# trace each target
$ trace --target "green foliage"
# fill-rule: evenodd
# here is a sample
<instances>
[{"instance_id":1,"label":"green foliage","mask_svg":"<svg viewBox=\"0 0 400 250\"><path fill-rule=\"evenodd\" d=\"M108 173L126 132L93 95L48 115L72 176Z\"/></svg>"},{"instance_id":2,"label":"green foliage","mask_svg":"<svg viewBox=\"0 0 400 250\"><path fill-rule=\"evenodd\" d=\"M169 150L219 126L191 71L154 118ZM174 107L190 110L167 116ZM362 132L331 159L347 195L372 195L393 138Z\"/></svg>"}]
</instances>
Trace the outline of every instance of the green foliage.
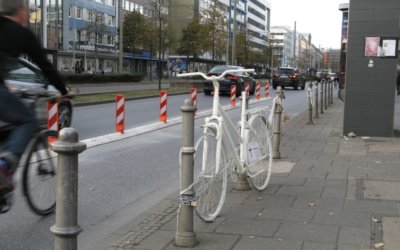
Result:
<instances>
[{"instance_id":1,"label":"green foliage","mask_svg":"<svg viewBox=\"0 0 400 250\"><path fill-rule=\"evenodd\" d=\"M68 83L74 83L72 84L83 83L100 83L121 82L139 82L143 79L143 75L141 74L103 74L105 75L99 74L63 74L64 77Z\"/></svg>"},{"instance_id":2,"label":"green foliage","mask_svg":"<svg viewBox=\"0 0 400 250\"><path fill-rule=\"evenodd\" d=\"M123 27L124 31L123 47L125 51L133 52L140 51L144 46L144 38L143 34L145 34L147 30L143 30L147 27L145 24L146 22L143 16L139 12L133 11L134 12L129 12L124 18L124 23Z\"/></svg>"},{"instance_id":3,"label":"green foliage","mask_svg":"<svg viewBox=\"0 0 400 250\"><path fill-rule=\"evenodd\" d=\"M180 42L180 47L178 48L178 52L182 55L193 56L193 58L196 58L203 53L205 32L204 31L204 27L200 22L200 17L196 17L192 19L192 20L182 31L182 36Z\"/></svg>"}]
</instances>

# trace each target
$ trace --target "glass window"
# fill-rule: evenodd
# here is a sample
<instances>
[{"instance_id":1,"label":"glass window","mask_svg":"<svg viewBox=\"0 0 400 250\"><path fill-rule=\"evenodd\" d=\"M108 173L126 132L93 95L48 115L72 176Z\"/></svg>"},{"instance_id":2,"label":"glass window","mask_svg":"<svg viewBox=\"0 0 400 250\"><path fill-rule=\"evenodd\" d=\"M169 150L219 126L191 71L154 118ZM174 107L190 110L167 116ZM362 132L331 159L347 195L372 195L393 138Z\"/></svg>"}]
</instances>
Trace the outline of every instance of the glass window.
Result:
<instances>
[{"instance_id":1,"label":"glass window","mask_svg":"<svg viewBox=\"0 0 400 250\"><path fill-rule=\"evenodd\" d=\"M82 12L83 12L82 8L78 7L75 9L77 10L76 13L76 18L81 19L82 19Z\"/></svg>"}]
</instances>

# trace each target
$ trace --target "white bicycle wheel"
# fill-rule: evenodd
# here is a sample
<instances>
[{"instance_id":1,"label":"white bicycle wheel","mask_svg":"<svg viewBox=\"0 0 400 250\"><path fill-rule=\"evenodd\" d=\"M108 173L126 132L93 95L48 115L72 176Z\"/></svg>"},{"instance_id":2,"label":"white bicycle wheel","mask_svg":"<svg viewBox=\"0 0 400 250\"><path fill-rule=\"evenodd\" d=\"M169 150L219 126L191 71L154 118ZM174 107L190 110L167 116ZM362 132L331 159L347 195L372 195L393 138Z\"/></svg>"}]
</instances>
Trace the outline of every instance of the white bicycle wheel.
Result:
<instances>
[{"instance_id":1,"label":"white bicycle wheel","mask_svg":"<svg viewBox=\"0 0 400 250\"><path fill-rule=\"evenodd\" d=\"M265 189L269 182L271 174L272 162L272 145L271 138L269 135L269 129L267 126L267 121L265 117L258 115L253 115L249 121L249 126L250 128L249 135L246 139L246 143L247 147L246 152L246 162L247 164L246 171L249 182L255 189L260 190Z\"/></svg>"},{"instance_id":2,"label":"white bicycle wheel","mask_svg":"<svg viewBox=\"0 0 400 250\"><path fill-rule=\"evenodd\" d=\"M197 204L195 210L200 218L206 221L214 221L219 214L225 200L227 185L227 164L225 150L221 147L219 164L217 167L217 156L218 154L216 134L215 130L211 128L207 128L206 131L196 144L195 150L194 160L195 182L193 188L195 192L195 196L197 200Z\"/></svg>"}]
</instances>

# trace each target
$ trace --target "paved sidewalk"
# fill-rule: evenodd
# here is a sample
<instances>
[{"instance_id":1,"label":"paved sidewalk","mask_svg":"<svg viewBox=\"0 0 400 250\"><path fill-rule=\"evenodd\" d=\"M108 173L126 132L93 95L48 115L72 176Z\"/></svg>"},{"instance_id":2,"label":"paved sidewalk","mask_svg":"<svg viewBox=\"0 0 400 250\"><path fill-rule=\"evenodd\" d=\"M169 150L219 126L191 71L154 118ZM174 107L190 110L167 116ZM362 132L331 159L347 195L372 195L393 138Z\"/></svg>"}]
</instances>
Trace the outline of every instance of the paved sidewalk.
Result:
<instances>
[{"instance_id":1,"label":"paved sidewalk","mask_svg":"<svg viewBox=\"0 0 400 250\"><path fill-rule=\"evenodd\" d=\"M282 158L274 162L274 172L269 186L262 193L255 190L240 192L230 188L220 217L213 223L202 222L195 214L194 227L199 244L195 249L220 249L307 250L354 250L379 249L392 250L399 249L400 243L400 167L400 138L376 138L360 137L350 138L341 136L342 126L343 103L334 98L334 102L318 119L314 119L314 125L307 125L308 113L304 112L285 123L280 150ZM155 250L164 249L182 249L173 246L176 229L177 193L165 199L159 204L137 218L128 218L126 226L98 242L94 249L118 250L123 249Z\"/></svg>"}]
</instances>

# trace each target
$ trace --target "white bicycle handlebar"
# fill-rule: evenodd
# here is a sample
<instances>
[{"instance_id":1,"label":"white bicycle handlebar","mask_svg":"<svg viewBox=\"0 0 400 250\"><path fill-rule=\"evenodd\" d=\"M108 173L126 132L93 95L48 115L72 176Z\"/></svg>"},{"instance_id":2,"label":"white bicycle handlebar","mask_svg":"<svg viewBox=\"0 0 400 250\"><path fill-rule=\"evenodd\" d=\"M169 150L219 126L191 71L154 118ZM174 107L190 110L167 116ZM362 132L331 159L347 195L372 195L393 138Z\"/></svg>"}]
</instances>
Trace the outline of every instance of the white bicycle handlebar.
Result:
<instances>
[{"instance_id":1,"label":"white bicycle handlebar","mask_svg":"<svg viewBox=\"0 0 400 250\"><path fill-rule=\"evenodd\" d=\"M232 69L224 71L222 74L218 75L220 76L216 76L214 75L209 77L204 74L205 73L200 72L196 72L179 74L178 73L177 77L181 77L196 76L202 76L204 79L209 80L219 80L223 78L226 74L230 73L247 72L253 72L256 70L252 69Z\"/></svg>"}]
</instances>

